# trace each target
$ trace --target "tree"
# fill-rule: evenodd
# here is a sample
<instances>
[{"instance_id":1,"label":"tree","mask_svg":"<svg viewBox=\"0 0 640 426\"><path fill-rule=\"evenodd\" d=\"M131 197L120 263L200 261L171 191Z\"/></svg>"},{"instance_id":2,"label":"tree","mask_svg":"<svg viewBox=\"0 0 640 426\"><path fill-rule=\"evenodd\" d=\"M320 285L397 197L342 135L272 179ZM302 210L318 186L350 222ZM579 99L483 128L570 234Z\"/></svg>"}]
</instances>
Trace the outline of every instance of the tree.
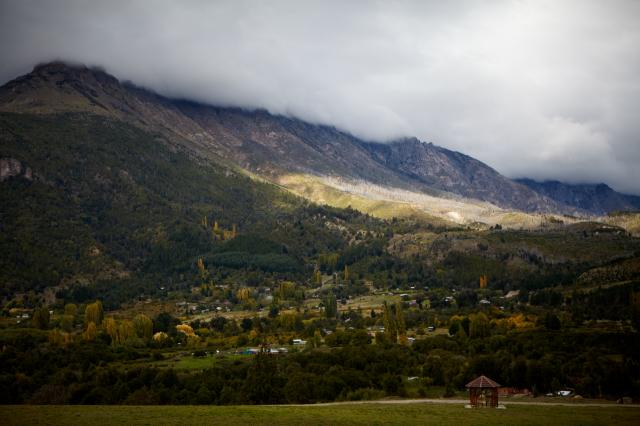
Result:
<instances>
[{"instance_id":1,"label":"tree","mask_svg":"<svg viewBox=\"0 0 640 426\"><path fill-rule=\"evenodd\" d=\"M237 290L236 295L237 299L243 302L245 302L249 300L251 296L251 292L249 288L244 287Z\"/></svg>"},{"instance_id":2,"label":"tree","mask_svg":"<svg viewBox=\"0 0 640 426\"><path fill-rule=\"evenodd\" d=\"M206 267L202 258L198 258L197 262L197 266L202 282L204 282L208 279L209 275L209 273Z\"/></svg>"},{"instance_id":3,"label":"tree","mask_svg":"<svg viewBox=\"0 0 640 426\"><path fill-rule=\"evenodd\" d=\"M119 343L118 329L118 325L115 319L111 317L109 317L104 320L104 327L106 332L109 336L111 340L111 345L115 345Z\"/></svg>"},{"instance_id":4,"label":"tree","mask_svg":"<svg viewBox=\"0 0 640 426\"><path fill-rule=\"evenodd\" d=\"M33 327L44 330L48 328L50 319L50 315L49 310L45 307L40 307L35 310L33 315L32 322Z\"/></svg>"},{"instance_id":5,"label":"tree","mask_svg":"<svg viewBox=\"0 0 640 426\"><path fill-rule=\"evenodd\" d=\"M94 341L97 335L97 329L96 324L92 321L88 323L88 324L85 331L83 332L82 336L85 341Z\"/></svg>"},{"instance_id":6,"label":"tree","mask_svg":"<svg viewBox=\"0 0 640 426\"><path fill-rule=\"evenodd\" d=\"M486 337L490 335L490 323L488 317L483 313L479 313L471 316L470 320L469 331L469 338L481 338Z\"/></svg>"},{"instance_id":7,"label":"tree","mask_svg":"<svg viewBox=\"0 0 640 426\"><path fill-rule=\"evenodd\" d=\"M163 313L158 314L154 320L154 332L165 332L171 334L175 332L175 326L181 322L170 314L166 312L161 312Z\"/></svg>"},{"instance_id":8,"label":"tree","mask_svg":"<svg viewBox=\"0 0 640 426\"><path fill-rule=\"evenodd\" d=\"M485 275L481 275L483 276L480 276L479 284L479 288L481 289L485 289L487 286L487 281L488 283L487 276Z\"/></svg>"},{"instance_id":9,"label":"tree","mask_svg":"<svg viewBox=\"0 0 640 426\"><path fill-rule=\"evenodd\" d=\"M65 314L60 321L60 326L64 331L69 332L73 329L74 325L74 317L70 315Z\"/></svg>"},{"instance_id":10,"label":"tree","mask_svg":"<svg viewBox=\"0 0 640 426\"><path fill-rule=\"evenodd\" d=\"M338 312L337 305L337 301L335 296L331 291L327 296L324 301L325 309L325 314L326 318L334 318L336 317Z\"/></svg>"},{"instance_id":11,"label":"tree","mask_svg":"<svg viewBox=\"0 0 640 426\"><path fill-rule=\"evenodd\" d=\"M280 372L276 357L265 350L261 350L254 358L254 361L247 373L247 377L244 383L243 390L243 394L246 395L250 402L257 404L273 404L283 402L283 389L287 381Z\"/></svg>"},{"instance_id":12,"label":"tree","mask_svg":"<svg viewBox=\"0 0 640 426\"><path fill-rule=\"evenodd\" d=\"M396 326L398 335L399 343L405 345L408 343L406 331L406 326L401 302L396 303Z\"/></svg>"},{"instance_id":13,"label":"tree","mask_svg":"<svg viewBox=\"0 0 640 426\"><path fill-rule=\"evenodd\" d=\"M124 320L119 323L118 328L118 342L122 344L127 343L127 341L135 337L136 336L135 329L132 322L129 320Z\"/></svg>"},{"instance_id":14,"label":"tree","mask_svg":"<svg viewBox=\"0 0 640 426\"><path fill-rule=\"evenodd\" d=\"M137 337L141 338L145 340L150 340L153 334L153 324L150 318L143 314L140 314L133 318L133 324Z\"/></svg>"},{"instance_id":15,"label":"tree","mask_svg":"<svg viewBox=\"0 0 640 426\"><path fill-rule=\"evenodd\" d=\"M87 305L85 309L85 319L84 317L85 326L88 326L89 323L93 322L95 327L101 324L103 319L104 315L103 307L101 301L98 300L95 302Z\"/></svg>"},{"instance_id":16,"label":"tree","mask_svg":"<svg viewBox=\"0 0 640 426\"><path fill-rule=\"evenodd\" d=\"M70 303L71 304L66 304L64 308L64 314L72 316L74 319L77 314L77 309L78 311L77 305Z\"/></svg>"},{"instance_id":17,"label":"tree","mask_svg":"<svg viewBox=\"0 0 640 426\"><path fill-rule=\"evenodd\" d=\"M348 265L345 264L344 271L344 281L347 282L349 281L349 270Z\"/></svg>"},{"instance_id":18,"label":"tree","mask_svg":"<svg viewBox=\"0 0 640 426\"><path fill-rule=\"evenodd\" d=\"M383 318L385 330L384 334L387 341L391 343L397 343L397 328L395 316L392 310L390 305L385 301L383 306L384 306Z\"/></svg>"},{"instance_id":19,"label":"tree","mask_svg":"<svg viewBox=\"0 0 640 426\"><path fill-rule=\"evenodd\" d=\"M554 314L550 312L547 312L544 317L543 322L544 327L549 330L560 330L561 326L561 323L559 318Z\"/></svg>"}]
</instances>

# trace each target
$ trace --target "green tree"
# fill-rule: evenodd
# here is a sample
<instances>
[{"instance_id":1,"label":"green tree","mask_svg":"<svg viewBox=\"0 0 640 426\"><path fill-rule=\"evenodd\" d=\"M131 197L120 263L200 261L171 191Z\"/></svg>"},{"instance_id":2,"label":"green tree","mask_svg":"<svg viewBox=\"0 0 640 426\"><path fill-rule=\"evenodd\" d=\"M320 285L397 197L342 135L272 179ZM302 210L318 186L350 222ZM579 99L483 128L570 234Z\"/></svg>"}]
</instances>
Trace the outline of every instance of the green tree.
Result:
<instances>
[{"instance_id":1,"label":"green tree","mask_svg":"<svg viewBox=\"0 0 640 426\"><path fill-rule=\"evenodd\" d=\"M482 338L486 337L490 335L490 322L487 316L483 313L479 313L470 317L469 334L469 338Z\"/></svg>"},{"instance_id":2,"label":"green tree","mask_svg":"<svg viewBox=\"0 0 640 426\"><path fill-rule=\"evenodd\" d=\"M153 334L153 323L150 318L143 314L137 314L133 320L133 324L137 337L147 340L150 340Z\"/></svg>"},{"instance_id":3,"label":"green tree","mask_svg":"<svg viewBox=\"0 0 640 426\"><path fill-rule=\"evenodd\" d=\"M387 341L391 343L397 343L397 336L398 338L396 319L393 311L390 305L385 301L383 307L384 305L383 314L383 319L385 330L384 334Z\"/></svg>"},{"instance_id":4,"label":"green tree","mask_svg":"<svg viewBox=\"0 0 640 426\"><path fill-rule=\"evenodd\" d=\"M64 308L64 314L72 316L74 319L77 314L78 309L76 304L70 303L68 304L66 304Z\"/></svg>"},{"instance_id":5,"label":"green tree","mask_svg":"<svg viewBox=\"0 0 640 426\"><path fill-rule=\"evenodd\" d=\"M66 315L65 313L60 321L60 326L64 331L69 332L73 329L74 325L74 317L71 315Z\"/></svg>"},{"instance_id":6,"label":"green tree","mask_svg":"<svg viewBox=\"0 0 640 426\"><path fill-rule=\"evenodd\" d=\"M324 301L325 309L325 316L328 318L334 318L337 316L338 310L337 305L337 301L335 295L331 292L330 292Z\"/></svg>"},{"instance_id":7,"label":"green tree","mask_svg":"<svg viewBox=\"0 0 640 426\"><path fill-rule=\"evenodd\" d=\"M32 327L44 330L48 328L50 320L50 315L49 310L45 307L39 307L34 311L32 321Z\"/></svg>"},{"instance_id":8,"label":"green tree","mask_svg":"<svg viewBox=\"0 0 640 426\"><path fill-rule=\"evenodd\" d=\"M406 330L406 325L401 301L396 304L396 324L398 336L398 340L400 344L406 345L408 342Z\"/></svg>"}]
</instances>

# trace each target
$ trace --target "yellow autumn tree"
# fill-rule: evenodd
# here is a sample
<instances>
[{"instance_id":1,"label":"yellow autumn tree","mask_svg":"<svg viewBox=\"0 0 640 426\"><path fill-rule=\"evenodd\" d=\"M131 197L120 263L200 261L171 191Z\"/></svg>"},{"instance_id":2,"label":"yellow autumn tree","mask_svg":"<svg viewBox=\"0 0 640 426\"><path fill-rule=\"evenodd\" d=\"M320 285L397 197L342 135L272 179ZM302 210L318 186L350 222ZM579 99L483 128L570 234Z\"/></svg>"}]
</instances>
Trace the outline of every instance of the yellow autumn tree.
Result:
<instances>
[{"instance_id":1,"label":"yellow autumn tree","mask_svg":"<svg viewBox=\"0 0 640 426\"><path fill-rule=\"evenodd\" d=\"M103 323L104 328L106 332L109 336L111 340L111 345L115 345L119 343L118 334L118 325L115 319L111 317L107 317Z\"/></svg>"},{"instance_id":2,"label":"yellow autumn tree","mask_svg":"<svg viewBox=\"0 0 640 426\"><path fill-rule=\"evenodd\" d=\"M197 262L197 266L202 282L206 282L209 276L209 273L206 267L202 258L198 258Z\"/></svg>"},{"instance_id":3,"label":"yellow autumn tree","mask_svg":"<svg viewBox=\"0 0 640 426\"><path fill-rule=\"evenodd\" d=\"M184 334L188 336L192 336L195 335L193 328L190 325L186 324L178 324L180 325L176 325L176 330L179 332Z\"/></svg>"},{"instance_id":4,"label":"yellow autumn tree","mask_svg":"<svg viewBox=\"0 0 640 426\"><path fill-rule=\"evenodd\" d=\"M97 328L96 324L92 321L90 322L89 322L85 330L82 335L84 341L94 341L97 335Z\"/></svg>"},{"instance_id":5,"label":"yellow autumn tree","mask_svg":"<svg viewBox=\"0 0 640 426\"><path fill-rule=\"evenodd\" d=\"M485 289L487 286L488 280L486 275L481 275L479 281L479 288L481 289Z\"/></svg>"},{"instance_id":6,"label":"yellow autumn tree","mask_svg":"<svg viewBox=\"0 0 640 426\"><path fill-rule=\"evenodd\" d=\"M48 339L49 343L53 345L62 346L64 343L64 339L62 334L60 330L56 328L56 329L51 330L48 334Z\"/></svg>"},{"instance_id":7,"label":"yellow autumn tree","mask_svg":"<svg viewBox=\"0 0 640 426\"><path fill-rule=\"evenodd\" d=\"M101 325L104 315L103 307L101 301L98 300L95 302L87 305L85 309L85 319L84 317L85 329L89 323L93 322L95 327Z\"/></svg>"},{"instance_id":8,"label":"yellow autumn tree","mask_svg":"<svg viewBox=\"0 0 640 426\"><path fill-rule=\"evenodd\" d=\"M166 341L168 338L169 337L167 333L163 332L158 332L153 335L153 340L160 343Z\"/></svg>"},{"instance_id":9,"label":"yellow autumn tree","mask_svg":"<svg viewBox=\"0 0 640 426\"><path fill-rule=\"evenodd\" d=\"M249 288L244 287L239 289L236 293L236 295L237 299L243 302L248 301L251 297L251 292Z\"/></svg>"}]
</instances>

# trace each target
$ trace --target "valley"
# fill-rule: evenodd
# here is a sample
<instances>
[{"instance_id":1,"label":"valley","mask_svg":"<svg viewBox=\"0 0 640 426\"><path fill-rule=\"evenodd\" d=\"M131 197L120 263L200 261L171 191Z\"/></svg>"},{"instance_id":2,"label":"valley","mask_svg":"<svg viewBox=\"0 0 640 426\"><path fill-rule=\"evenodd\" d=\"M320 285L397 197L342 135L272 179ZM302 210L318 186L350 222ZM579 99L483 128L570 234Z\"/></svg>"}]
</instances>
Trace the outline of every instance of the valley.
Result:
<instances>
[{"instance_id":1,"label":"valley","mask_svg":"<svg viewBox=\"0 0 640 426\"><path fill-rule=\"evenodd\" d=\"M376 145L336 129L256 110L216 107L169 99L117 79L101 70L50 62L0 88L0 275L2 306L0 321L0 392L3 404L219 404L299 404L391 398L466 398L465 384L481 373L536 400L567 390L575 402L583 398L610 401L639 397L640 244L636 198L606 191L606 198L590 204L546 190L541 192L504 176L471 157L410 138ZM567 190L596 197L589 188Z\"/></svg>"}]
</instances>

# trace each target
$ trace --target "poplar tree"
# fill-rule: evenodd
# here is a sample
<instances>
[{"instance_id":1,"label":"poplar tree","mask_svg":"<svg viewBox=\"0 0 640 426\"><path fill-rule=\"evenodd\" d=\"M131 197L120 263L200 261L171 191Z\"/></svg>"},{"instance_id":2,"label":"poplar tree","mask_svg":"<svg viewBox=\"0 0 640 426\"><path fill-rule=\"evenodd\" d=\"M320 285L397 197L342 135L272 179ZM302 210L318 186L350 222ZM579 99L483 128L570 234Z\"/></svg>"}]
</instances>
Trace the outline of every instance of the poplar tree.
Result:
<instances>
[{"instance_id":1,"label":"poplar tree","mask_svg":"<svg viewBox=\"0 0 640 426\"><path fill-rule=\"evenodd\" d=\"M384 332L386 340L391 343L397 343L397 331L395 315L392 311L391 307L385 300L384 305L384 315L383 320L385 328L385 332Z\"/></svg>"}]
</instances>

